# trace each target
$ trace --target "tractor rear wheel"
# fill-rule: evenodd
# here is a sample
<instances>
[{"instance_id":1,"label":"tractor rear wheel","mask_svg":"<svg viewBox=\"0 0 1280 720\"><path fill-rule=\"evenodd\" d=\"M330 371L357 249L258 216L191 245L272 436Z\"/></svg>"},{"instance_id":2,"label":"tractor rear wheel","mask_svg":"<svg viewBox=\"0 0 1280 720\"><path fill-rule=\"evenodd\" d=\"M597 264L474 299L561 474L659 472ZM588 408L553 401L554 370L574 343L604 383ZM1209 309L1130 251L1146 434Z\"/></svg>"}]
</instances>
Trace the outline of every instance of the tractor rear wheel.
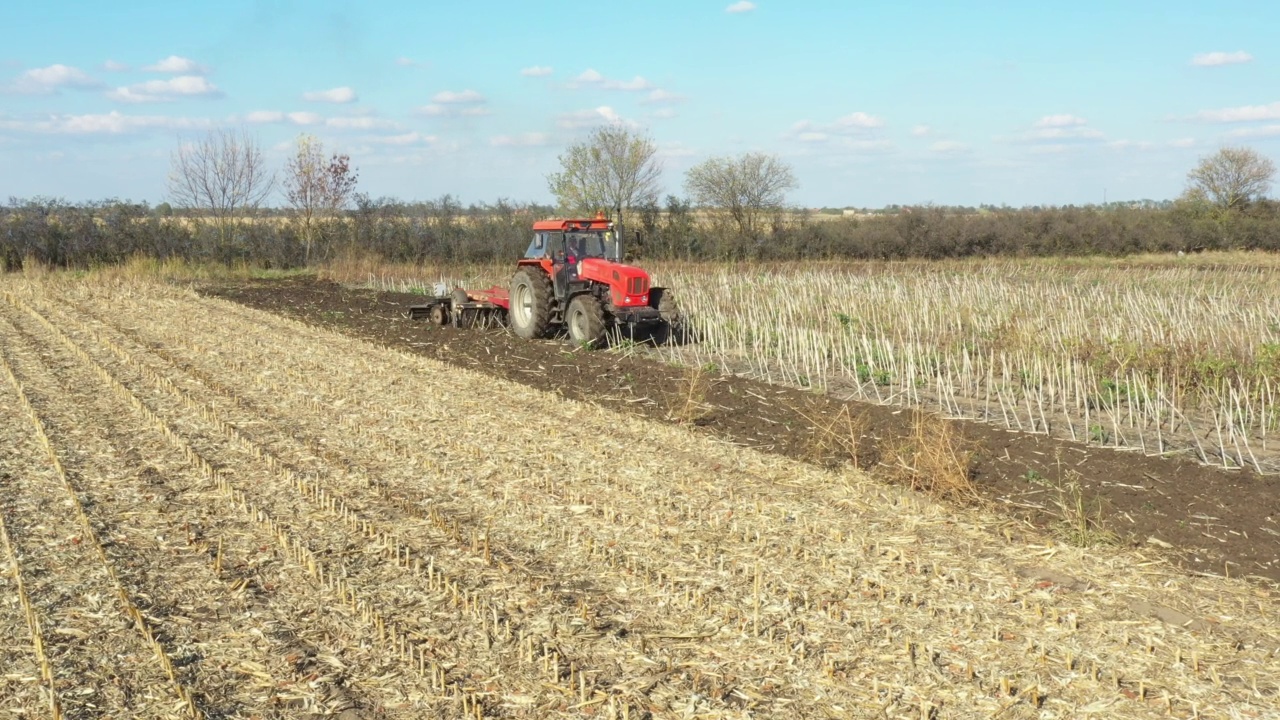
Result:
<instances>
[{"instance_id":1,"label":"tractor rear wheel","mask_svg":"<svg viewBox=\"0 0 1280 720\"><path fill-rule=\"evenodd\" d=\"M566 322L571 340L577 344L593 349L601 347L605 343L606 330L603 309L598 299L588 293L574 296L568 307Z\"/></svg>"},{"instance_id":2,"label":"tractor rear wheel","mask_svg":"<svg viewBox=\"0 0 1280 720\"><path fill-rule=\"evenodd\" d=\"M513 277L509 292L509 322L516 335L525 339L537 339L546 335L550 325L552 294L552 287L549 277L539 269L526 267L517 271Z\"/></svg>"}]
</instances>

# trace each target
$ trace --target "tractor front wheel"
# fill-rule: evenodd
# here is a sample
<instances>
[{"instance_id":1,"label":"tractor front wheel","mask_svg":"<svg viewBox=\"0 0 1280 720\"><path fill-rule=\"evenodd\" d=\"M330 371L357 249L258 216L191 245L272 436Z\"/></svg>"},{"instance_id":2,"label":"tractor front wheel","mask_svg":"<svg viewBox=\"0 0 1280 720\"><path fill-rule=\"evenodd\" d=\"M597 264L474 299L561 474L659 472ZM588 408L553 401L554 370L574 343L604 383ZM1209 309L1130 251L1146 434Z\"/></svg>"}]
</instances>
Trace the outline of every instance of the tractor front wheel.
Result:
<instances>
[{"instance_id":1,"label":"tractor front wheel","mask_svg":"<svg viewBox=\"0 0 1280 720\"><path fill-rule=\"evenodd\" d=\"M550 325L552 289L549 277L538 268L521 268L513 277L509 293L509 322L516 335L525 339L537 339L546 335Z\"/></svg>"},{"instance_id":2,"label":"tractor front wheel","mask_svg":"<svg viewBox=\"0 0 1280 720\"><path fill-rule=\"evenodd\" d=\"M566 322L571 340L581 346L594 349L604 345L606 333L604 315L602 307L598 299L588 294L582 294L573 298L568 307Z\"/></svg>"}]
</instances>

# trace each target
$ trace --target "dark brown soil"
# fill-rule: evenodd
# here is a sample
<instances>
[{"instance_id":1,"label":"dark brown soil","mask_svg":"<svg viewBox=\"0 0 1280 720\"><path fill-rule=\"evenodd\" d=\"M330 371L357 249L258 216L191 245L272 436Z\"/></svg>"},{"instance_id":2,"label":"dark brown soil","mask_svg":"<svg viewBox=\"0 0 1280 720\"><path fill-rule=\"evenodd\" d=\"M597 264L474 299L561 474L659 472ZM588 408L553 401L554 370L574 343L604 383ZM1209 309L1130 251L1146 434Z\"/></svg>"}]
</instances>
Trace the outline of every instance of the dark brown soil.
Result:
<instances>
[{"instance_id":1,"label":"dark brown soil","mask_svg":"<svg viewBox=\"0 0 1280 720\"><path fill-rule=\"evenodd\" d=\"M423 301L420 296L350 289L331 282L296 277L288 280L252 281L203 288L203 292L540 389L664 422L683 422L727 441L810 462L830 462L839 448L824 439L824 428L845 427L845 417L865 418L870 436L859 450L859 462L887 479L892 473L875 461L912 432L913 412L908 409L842 401L810 392L732 376L703 376L635 352L578 350L564 341L524 342L504 330L460 330L407 319L406 306ZM972 477L984 504L1004 510L1012 518L1051 532L1065 532L1062 502L1074 505L1069 486L1077 484L1091 517L1101 509L1104 525L1124 542L1173 559L1194 572L1248 576L1280 582L1280 478L1259 476L1247 470L1226 471L1186 461L1093 447L968 421L946 421L974 454ZM696 409L688 409L689 387L695 382Z\"/></svg>"}]
</instances>

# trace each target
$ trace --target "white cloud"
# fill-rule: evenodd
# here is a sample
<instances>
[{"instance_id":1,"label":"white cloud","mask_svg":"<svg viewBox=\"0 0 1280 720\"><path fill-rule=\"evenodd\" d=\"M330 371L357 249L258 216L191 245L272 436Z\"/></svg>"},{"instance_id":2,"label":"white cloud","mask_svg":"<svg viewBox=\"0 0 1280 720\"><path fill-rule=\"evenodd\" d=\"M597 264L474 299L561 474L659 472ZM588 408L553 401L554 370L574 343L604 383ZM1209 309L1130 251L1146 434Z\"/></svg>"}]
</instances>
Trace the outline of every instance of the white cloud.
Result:
<instances>
[{"instance_id":1,"label":"white cloud","mask_svg":"<svg viewBox=\"0 0 1280 720\"><path fill-rule=\"evenodd\" d=\"M623 124L634 127L636 123L623 118L612 108L608 106L601 106L591 110L583 110L560 115L557 119L557 124L560 128L573 130L597 126L603 124Z\"/></svg>"},{"instance_id":2,"label":"white cloud","mask_svg":"<svg viewBox=\"0 0 1280 720\"><path fill-rule=\"evenodd\" d=\"M543 77L551 75L553 72L553 68L546 66L532 66L520 70L520 75L527 77Z\"/></svg>"},{"instance_id":3,"label":"white cloud","mask_svg":"<svg viewBox=\"0 0 1280 720\"><path fill-rule=\"evenodd\" d=\"M883 119L864 112L858 111L838 118L830 124L818 124L808 120L801 120L792 125L787 135L802 143L820 143L831 142L849 135L859 135L864 136L877 130L885 125Z\"/></svg>"},{"instance_id":4,"label":"white cloud","mask_svg":"<svg viewBox=\"0 0 1280 720\"><path fill-rule=\"evenodd\" d=\"M1194 138L1187 137L1189 138L1181 138L1174 140L1169 143L1172 147L1181 148L1186 148L1193 147L1196 142ZM1280 126L1277 126L1277 130L1280 130Z\"/></svg>"},{"instance_id":5,"label":"white cloud","mask_svg":"<svg viewBox=\"0 0 1280 720\"><path fill-rule=\"evenodd\" d=\"M490 145L496 147L542 147L548 145L550 141L550 137L547 133L532 132L515 135L501 135L491 138Z\"/></svg>"},{"instance_id":6,"label":"white cloud","mask_svg":"<svg viewBox=\"0 0 1280 720\"><path fill-rule=\"evenodd\" d=\"M166 80L154 80L118 88L107 93L108 98L119 101L137 103L171 101L183 97L219 97L224 93L202 76L189 75L176 77Z\"/></svg>"},{"instance_id":7,"label":"white cloud","mask_svg":"<svg viewBox=\"0 0 1280 720\"><path fill-rule=\"evenodd\" d=\"M78 68L61 64L55 64L41 68L35 68L22 73L10 87L9 91L25 94L51 94L63 89L90 90L100 88L103 84Z\"/></svg>"},{"instance_id":8,"label":"white cloud","mask_svg":"<svg viewBox=\"0 0 1280 720\"><path fill-rule=\"evenodd\" d=\"M1216 51L1218 52L1201 53L1194 56L1190 62L1192 66L1207 67L1247 63L1254 59L1252 55L1244 51L1228 52Z\"/></svg>"},{"instance_id":9,"label":"white cloud","mask_svg":"<svg viewBox=\"0 0 1280 720\"><path fill-rule=\"evenodd\" d=\"M252 111L245 116L245 121L253 124L276 123L284 121L284 113L280 111Z\"/></svg>"},{"instance_id":10,"label":"white cloud","mask_svg":"<svg viewBox=\"0 0 1280 720\"><path fill-rule=\"evenodd\" d=\"M930 147L931 152L942 154L960 154L968 152L971 148L966 144L958 141L942 140L933 143Z\"/></svg>"},{"instance_id":11,"label":"white cloud","mask_svg":"<svg viewBox=\"0 0 1280 720\"><path fill-rule=\"evenodd\" d=\"M172 55L151 65L141 68L146 71L179 75L207 74L208 68L187 58Z\"/></svg>"},{"instance_id":12,"label":"white cloud","mask_svg":"<svg viewBox=\"0 0 1280 720\"><path fill-rule=\"evenodd\" d=\"M839 118L835 121L836 128L865 129L869 129L882 127L885 123L881 118L862 112L855 112Z\"/></svg>"},{"instance_id":13,"label":"white cloud","mask_svg":"<svg viewBox=\"0 0 1280 720\"><path fill-rule=\"evenodd\" d=\"M632 80L626 81L608 79L602 85L605 89L609 89L627 91L631 92L649 90L654 88L653 84L646 79L640 76L635 76Z\"/></svg>"},{"instance_id":14,"label":"white cloud","mask_svg":"<svg viewBox=\"0 0 1280 720\"><path fill-rule=\"evenodd\" d=\"M367 142L377 144L399 146L405 146L423 144L432 144L438 141L437 136L424 134L414 131L401 134L385 136L371 136L363 139Z\"/></svg>"},{"instance_id":15,"label":"white cloud","mask_svg":"<svg viewBox=\"0 0 1280 720\"><path fill-rule=\"evenodd\" d=\"M323 122L324 118L317 113L301 111L303 112L295 112L284 114L288 121L294 124L303 126L319 124Z\"/></svg>"},{"instance_id":16,"label":"white cloud","mask_svg":"<svg viewBox=\"0 0 1280 720\"><path fill-rule=\"evenodd\" d=\"M479 92L470 89L459 92L451 91L437 92L432 98L432 102L415 110L415 114L437 117L468 116L472 117L489 115L490 111L487 106L487 99Z\"/></svg>"},{"instance_id":17,"label":"white cloud","mask_svg":"<svg viewBox=\"0 0 1280 720\"><path fill-rule=\"evenodd\" d=\"M577 76L569 83L569 87L574 89L584 86L591 86L609 90L617 90L635 92L655 89L653 83L641 76L636 76L630 80L621 80L608 78L594 69L589 68Z\"/></svg>"},{"instance_id":18,"label":"white cloud","mask_svg":"<svg viewBox=\"0 0 1280 720\"><path fill-rule=\"evenodd\" d=\"M1280 102L1274 102L1266 105L1244 106L1214 110L1201 111L1194 116L1195 119L1205 122L1224 123L1244 122L1280 119Z\"/></svg>"},{"instance_id":19,"label":"white cloud","mask_svg":"<svg viewBox=\"0 0 1280 720\"><path fill-rule=\"evenodd\" d=\"M673 108L667 107L660 108L651 113L651 117L659 119L669 119L677 117L678 115L677 111Z\"/></svg>"},{"instance_id":20,"label":"white cloud","mask_svg":"<svg viewBox=\"0 0 1280 720\"><path fill-rule=\"evenodd\" d=\"M912 136L919 137L924 137L930 135L932 132L932 127L922 124L914 126L911 132Z\"/></svg>"},{"instance_id":21,"label":"white cloud","mask_svg":"<svg viewBox=\"0 0 1280 720\"><path fill-rule=\"evenodd\" d=\"M1082 126L1088 124L1086 120L1077 116L1069 114L1059 114L1055 115L1044 116L1034 123L1033 127L1038 128L1061 128L1078 126Z\"/></svg>"},{"instance_id":22,"label":"white cloud","mask_svg":"<svg viewBox=\"0 0 1280 720\"><path fill-rule=\"evenodd\" d=\"M1089 126L1084 118L1070 114L1047 115L1034 122L1029 130L1010 139L1016 142L1036 144L1047 147L1050 143L1055 147L1059 146L1066 147L1066 142L1093 142L1105 139L1105 133Z\"/></svg>"},{"instance_id":23,"label":"white cloud","mask_svg":"<svg viewBox=\"0 0 1280 720\"><path fill-rule=\"evenodd\" d=\"M1155 148L1157 144L1147 141L1136 141L1125 139L1107 142L1106 146L1111 149L1123 151L1128 150L1149 150Z\"/></svg>"},{"instance_id":24,"label":"white cloud","mask_svg":"<svg viewBox=\"0 0 1280 720\"><path fill-rule=\"evenodd\" d=\"M325 117L317 113L308 111L285 112L281 111L260 110L251 112L244 116L245 121L253 124L284 123L305 127L312 126L322 126L339 130L364 130L395 129L400 127L396 122L367 115Z\"/></svg>"},{"instance_id":25,"label":"white cloud","mask_svg":"<svg viewBox=\"0 0 1280 720\"><path fill-rule=\"evenodd\" d=\"M326 90L305 92L302 97L305 101L343 104L353 102L358 98L353 88L343 86Z\"/></svg>"},{"instance_id":26,"label":"white cloud","mask_svg":"<svg viewBox=\"0 0 1280 720\"><path fill-rule=\"evenodd\" d=\"M121 72L128 71L132 68L130 65L109 59L102 63L102 69L111 72Z\"/></svg>"},{"instance_id":27,"label":"white cloud","mask_svg":"<svg viewBox=\"0 0 1280 720\"><path fill-rule=\"evenodd\" d=\"M1026 135L1027 139L1036 141L1045 140L1066 140L1070 139L1087 140L1097 140L1106 137L1103 132L1093 128L1083 127L1045 127L1036 129Z\"/></svg>"},{"instance_id":28,"label":"white cloud","mask_svg":"<svg viewBox=\"0 0 1280 720\"><path fill-rule=\"evenodd\" d=\"M483 95L476 91L468 89L460 92L444 91L438 93L432 97L432 102L442 104L474 104L487 102Z\"/></svg>"},{"instance_id":29,"label":"white cloud","mask_svg":"<svg viewBox=\"0 0 1280 720\"><path fill-rule=\"evenodd\" d=\"M837 137L832 139L832 144L839 148L862 154L878 154L887 153L896 149L892 141L885 139L868 139L845 137Z\"/></svg>"},{"instance_id":30,"label":"white cloud","mask_svg":"<svg viewBox=\"0 0 1280 720\"><path fill-rule=\"evenodd\" d=\"M740 0L726 7L725 12L732 14L745 13L756 9L756 4L747 0Z\"/></svg>"},{"instance_id":31,"label":"white cloud","mask_svg":"<svg viewBox=\"0 0 1280 720\"><path fill-rule=\"evenodd\" d=\"M54 115L38 121L0 120L0 129L29 133L75 135L123 135L136 134L150 130L184 130L210 127L212 123L208 119L164 116L145 116L127 115L113 111L105 114Z\"/></svg>"},{"instance_id":32,"label":"white cloud","mask_svg":"<svg viewBox=\"0 0 1280 720\"><path fill-rule=\"evenodd\" d=\"M1237 129L1228 133L1229 137L1250 138L1260 138L1280 136L1280 125L1267 125L1258 127Z\"/></svg>"},{"instance_id":33,"label":"white cloud","mask_svg":"<svg viewBox=\"0 0 1280 720\"><path fill-rule=\"evenodd\" d=\"M365 115L367 116L344 116L332 117L324 120L324 124L328 127L339 129L362 129L366 130L379 129L391 129L399 126L394 121Z\"/></svg>"},{"instance_id":34,"label":"white cloud","mask_svg":"<svg viewBox=\"0 0 1280 720\"><path fill-rule=\"evenodd\" d=\"M418 62L412 59L405 57L399 57L395 60L395 64L402 67L412 67L420 65Z\"/></svg>"},{"instance_id":35,"label":"white cloud","mask_svg":"<svg viewBox=\"0 0 1280 720\"><path fill-rule=\"evenodd\" d=\"M670 92L664 89L659 88L651 90L641 102L645 104L668 104L684 102L686 100L685 96Z\"/></svg>"}]
</instances>

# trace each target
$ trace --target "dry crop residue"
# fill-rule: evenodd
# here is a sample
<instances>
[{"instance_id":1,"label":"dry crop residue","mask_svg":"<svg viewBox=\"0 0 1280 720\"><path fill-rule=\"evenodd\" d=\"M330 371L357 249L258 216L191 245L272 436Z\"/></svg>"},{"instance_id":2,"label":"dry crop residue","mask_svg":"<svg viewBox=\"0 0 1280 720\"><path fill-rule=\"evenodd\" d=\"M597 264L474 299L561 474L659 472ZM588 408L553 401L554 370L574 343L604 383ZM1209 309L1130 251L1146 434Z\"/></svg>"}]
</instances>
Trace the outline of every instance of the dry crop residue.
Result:
<instances>
[{"instance_id":1,"label":"dry crop residue","mask_svg":"<svg viewBox=\"0 0 1280 720\"><path fill-rule=\"evenodd\" d=\"M1278 702L1276 600L1269 591L1237 580L1191 577L1121 550L1019 544L998 533L999 517L935 504L866 479L728 445L675 427L649 422L193 293L150 285L9 281L0 286L0 449L0 512L8 537L0 618L5 666L3 712L201 717L291 716L348 711L367 717L1071 717L1264 716Z\"/></svg>"}]
</instances>

